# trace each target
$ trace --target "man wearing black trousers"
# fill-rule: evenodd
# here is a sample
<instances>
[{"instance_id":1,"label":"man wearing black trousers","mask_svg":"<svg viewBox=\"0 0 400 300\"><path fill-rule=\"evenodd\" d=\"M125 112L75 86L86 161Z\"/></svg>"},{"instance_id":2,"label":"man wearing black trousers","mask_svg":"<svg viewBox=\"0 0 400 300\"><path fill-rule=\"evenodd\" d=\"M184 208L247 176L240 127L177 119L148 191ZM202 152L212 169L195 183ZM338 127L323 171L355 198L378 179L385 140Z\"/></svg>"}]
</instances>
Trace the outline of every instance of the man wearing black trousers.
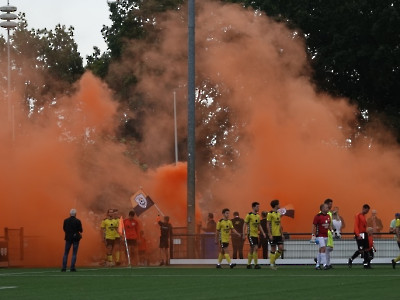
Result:
<instances>
[{"instance_id":1,"label":"man wearing black trousers","mask_svg":"<svg viewBox=\"0 0 400 300\"><path fill-rule=\"evenodd\" d=\"M71 272L76 272L75 263L76 263L77 255L79 244L81 237L81 233L83 232L82 225L80 220L76 218L76 209L70 209L70 217L64 220L63 227L65 234L65 249L63 259L61 272L66 272L68 257L71 246L73 247L70 269Z\"/></svg>"}]
</instances>

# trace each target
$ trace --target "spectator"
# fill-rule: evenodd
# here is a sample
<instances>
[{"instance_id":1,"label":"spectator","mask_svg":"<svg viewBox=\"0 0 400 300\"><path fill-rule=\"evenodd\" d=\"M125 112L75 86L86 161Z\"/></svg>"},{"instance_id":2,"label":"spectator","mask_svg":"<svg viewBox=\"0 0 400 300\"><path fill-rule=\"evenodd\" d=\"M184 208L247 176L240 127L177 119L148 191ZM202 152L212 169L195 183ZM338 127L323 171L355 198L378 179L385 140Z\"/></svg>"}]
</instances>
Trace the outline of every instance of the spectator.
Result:
<instances>
[{"instance_id":1,"label":"spectator","mask_svg":"<svg viewBox=\"0 0 400 300\"><path fill-rule=\"evenodd\" d=\"M372 227L368 227L367 229L368 235L368 239L369 247L367 250L369 258L367 266L368 269L371 269L370 261L374 258L374 252L376 252L376 249L374 244L373 235L373 229Z\"/></svg>"},{"instance_id":2,"label":"spectator","mask_svg":"<svg viewBox=\"0 0 400 300\"><path fill-rule=\"evenodd\" d=\"M64 220L63 225L63 229L65 233L65 249L63 259L61 272L66 272L68 257L71 246L73 247L70 269L71 272L76 272L75 264L76 264L77 255L79 244L81 237L81 233L83 232L82 225L80 220L76 218L76 209L70 209L70 217Z\"/></svg>"},{"instance_id":3,"label":"spectator","mask_svg":"<svg viewBox=\"0 0 400 300\"><path fill-rule=\"evenodd\" d=\"M262 249L262 257L263 259L267 259L268 257L268 247L269 241L268 236L264 238L264 237L260 232L259 239L259 247L263 248ZM266 234L268 234L267 223L267 218L268 212L264 211L262 211L261 214L261 219L260 224Z\"/></svg>"},{"instance_id":4,"label":"spectator","mask_svg":"<svg viewBox=\"0 0 400 300\"><path fill-rule=\"evenodd\" d=\"M243 228L244 220L240 217L238 212L234 212L233 214L234 218L231 220L235 230L242 236L239 237L235 235L232 235L233 256L233 259L235 259L239 256L240 259L243 259L243 247L244 243L243 238Z\"/></svg>"},{"instance_id":5,"label":"spectator","mask_svg":"<svg viewBox=\"0 0 400 300\"><path fill-rule=\"evenodd\" d=\"M164 265L169 265L169 252L168 254L169 248L170 239L172 236L172 226L169 222L169 218L168 216L164 216L164 222L158 221L158 223L160 227L160 245L159 243L160 253L161 259L160 266Z\"/></svg>"},{"instance_id":6,"label":"spectator","mask_svg":"<svg viewBox=\"0 0 400 300\"><path fill-rule=\"evenodd\" d=\"M400 213L396 213L394 218L390 223L389 233L395 233L396 231L396 220L400 218Z\"/></svg>"},{"instance_id":7,"label":"spectator","mask_svg":"<svg viewBox=\"0 0 400 300\"><path fill-rule=\"evenodd\" d=\"M215 222L213 213L209 213L208 215L206 228L203 228L203 231L208 232L210 232L215 233L216 231L216 222Z\"/></svg>"},{"instance_id":8,"label":"spectator","mask_svg":"<svg viewBox=\"0 0 400 300\"><path fill-rule=\"evenodd\" d=\"M373 210L371 211L372 215L367 220L367 226L373 228L373 234L380 233L383 228L382 220L377 217L377 211L375 210Z\"/></svg>"},{"instance_id":9,"label":"spectator","mask_svg":"<svg viewBox=\"0 0 400 300\"><path fill-rule=\"evenodd\" d=\"M339 207L334 207L333 211L332 212L332 219L334 234L334 238L336 239L340 239L342 230L343 229L345 228L345 222L343 218L339 213Z\"/></svg>"}]
</instances>

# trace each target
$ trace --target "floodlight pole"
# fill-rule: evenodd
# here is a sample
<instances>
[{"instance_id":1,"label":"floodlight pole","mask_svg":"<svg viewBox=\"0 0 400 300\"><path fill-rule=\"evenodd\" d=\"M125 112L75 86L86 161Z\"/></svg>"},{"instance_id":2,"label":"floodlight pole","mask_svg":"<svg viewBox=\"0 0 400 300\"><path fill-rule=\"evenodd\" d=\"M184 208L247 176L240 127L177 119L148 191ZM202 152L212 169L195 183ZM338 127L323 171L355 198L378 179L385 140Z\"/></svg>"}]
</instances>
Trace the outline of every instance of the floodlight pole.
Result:
<instances>
[{"instance_id":1,"label":"floodlight pole","mask_svg":"<svg viewBox=\"0 0 400 300\"><path fill-rule=\"evenodd\" d=\"M194 236L195 232L195 0L188 0L188 138L187 136L188 144L187 178L187 229L188 237L187 250L188 258L195 258Z\"/></svg>"},{"instance_id":2,"label":"floodlight pole","mask_svg":"<svg viewBox=\"0 0 400 300\"><path fill-rule=\"evenodd\" d=\"M8 117L8 121L11 122L12 134L12 140L15 141L14 109L14 105L11 104L11 70L10 47L10 30L15 28L17 25L17 23L13 21L17 18L17 15L13 14L17 9L15 6L9 6L9 0L7 2L7 6L0 7L0 11L5 13L0 15L0 19L5 20L0 23L0 26L7 29L7 47L8 63L7 86L7 95Z\"/></svg>"},{"instance_id":3,"label":"floodlight pole","mask_svg":"<svg viewBox=\"0 0 400 300\"><path fill-rule=\"evenodd\" d=\"M174 91L173 93L173 97L174 115L174 139L175 157L175 165L179 164L178 163L178 150L177 133L177 120L176 103L176 91Z\"/></svg>"}]
</instances>

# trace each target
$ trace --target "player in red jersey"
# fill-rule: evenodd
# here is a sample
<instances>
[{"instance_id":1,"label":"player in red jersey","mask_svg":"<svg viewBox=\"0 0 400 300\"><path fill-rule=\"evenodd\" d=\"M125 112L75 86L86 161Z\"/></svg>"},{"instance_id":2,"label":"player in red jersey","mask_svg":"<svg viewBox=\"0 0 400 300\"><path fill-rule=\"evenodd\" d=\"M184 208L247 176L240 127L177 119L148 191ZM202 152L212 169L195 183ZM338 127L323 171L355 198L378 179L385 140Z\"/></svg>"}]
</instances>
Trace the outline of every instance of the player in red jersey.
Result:
<instances>
[{"instance_id":1,"label":"player in red jersey","mask_svg":"<svg viewBox=\"0 0 400 300\"><path fill-rule=\"evenodd\" d=\"M329 269L326 258L326 248L328 237L328 230L332 230L331 223L331 218L328 213L329 209L328 205L325 203L320 205L320 212L314 217L312 231L312 236L311 240L316 242L319 247L319 251L317 256L317 260L316 269L319 270L321 269L321 265L324 270Z\"/></svg>"},{"instance_id":2,"label":"player in red jersey","mask_svg":"<svg viewBox=\"0 0 400 300\"><path fill-rule=\"evenodd\" d=\"M361 254L364 259L363 264L364 268L368 268L369 264L370 258L367 251L369 247L367 228L367 222L365 216L369 211L371 207L367 204L363 204L362 211L355 216L354 231L358 249L359 250L355 251L352 257L348 259L348 265L351 269L353 260Z\"/></svg>"}]
</instances>

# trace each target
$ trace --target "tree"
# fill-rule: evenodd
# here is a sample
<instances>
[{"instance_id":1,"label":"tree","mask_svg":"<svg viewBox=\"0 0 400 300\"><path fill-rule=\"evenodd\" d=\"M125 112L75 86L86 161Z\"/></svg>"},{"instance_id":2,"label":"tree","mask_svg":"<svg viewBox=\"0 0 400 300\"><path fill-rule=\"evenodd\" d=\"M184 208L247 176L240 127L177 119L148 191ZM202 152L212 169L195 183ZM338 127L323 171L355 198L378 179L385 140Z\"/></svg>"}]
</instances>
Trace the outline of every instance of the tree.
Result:
<instances>
[{"instance_id":1,"label":"tree","mask_svg":"<svg viewBox=\"0 0 400 300\"><path fill-rule=\"evenodd\" d=\"M20 14L18 25L12 36L11 52L12 64L12 82L19 85L19 89L24 91L23 99L33 99L37 106L43 106L45 102L53 101L55 96L61 93L68 93L72 88L72 84L81 77L84 71L81 57L77 50L77 46L73 38L74 27L67 28L58 24L53 31L45 29L40 30L28 29L28 25L24 14Z\"/></svg>"},{"instance_id":2,"label":"tree","mask_svg":"<svg viewBox=\"0 0 400 300\"><path fill-rule=\"evenodd\" d=\"M228 2L240 3L244 6L251 6L286 24L305 38L310 63L314 71L313 78L318 88L335 96L343 96L358 104L361 112L368 112L370 121L378 116L383 117L384 122L395 131L396 135L400 138L400 104L397 100L400 95L397 85L400 79L400 3L396 1L345 1L339 3L332 1L276 0L224 0Z\"/></svg>"}]
</instances>

